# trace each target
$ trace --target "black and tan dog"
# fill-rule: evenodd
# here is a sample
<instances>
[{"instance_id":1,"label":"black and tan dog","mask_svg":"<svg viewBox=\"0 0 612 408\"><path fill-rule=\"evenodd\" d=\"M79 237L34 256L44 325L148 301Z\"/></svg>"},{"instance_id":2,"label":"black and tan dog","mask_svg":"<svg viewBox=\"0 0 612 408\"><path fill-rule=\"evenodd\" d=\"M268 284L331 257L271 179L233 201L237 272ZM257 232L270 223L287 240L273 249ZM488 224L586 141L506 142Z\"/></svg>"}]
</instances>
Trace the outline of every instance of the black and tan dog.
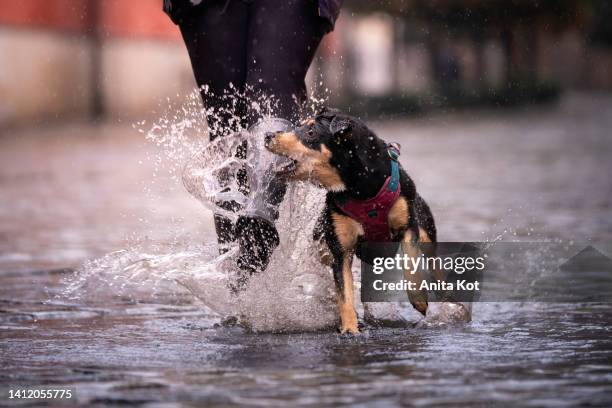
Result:
<instances>
[{"instance_id":1,"label":"black and tan dog","mask_svg":"<svg viewBox=\"0 0 612 408\"><path fill-rule=\"evenodd\" d=\"M385 241L401 243L402 250L409 256L418 256L418 246L420 242L436 242L436 230L433 216L426 202L418 195L414 183L397 161L398 147L388 144L378 137L361 121L334 110L324 109L312 119L305 120L300 126L289 132L270 133L266 135L266 146L271 152L294 159L294 165L290 171L290 178L294 180L309 180L327 189L326 203L314 239L320 238L326 243L331 255L331 264L338 293L338 303L342 333L358 333L358 324L354 305L353 282L351 267L354 254L360 256L360 244L365 241ZM413 306L424 315L427 309L427 292L409 291L408 296ZM405 271L406 280L420 279L418 274Z\"/></svg>"}]
</instances>

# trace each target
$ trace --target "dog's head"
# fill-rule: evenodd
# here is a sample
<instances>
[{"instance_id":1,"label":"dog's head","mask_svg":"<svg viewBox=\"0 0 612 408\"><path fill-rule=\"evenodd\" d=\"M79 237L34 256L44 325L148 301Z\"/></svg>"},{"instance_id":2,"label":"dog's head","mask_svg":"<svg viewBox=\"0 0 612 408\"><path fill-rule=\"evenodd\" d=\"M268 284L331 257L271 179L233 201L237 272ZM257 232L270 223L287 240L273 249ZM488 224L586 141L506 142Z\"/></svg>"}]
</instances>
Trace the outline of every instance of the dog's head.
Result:
<instances>
[{"instance_id":1,"label":"dog's head","mask_svg":"<svg viewBox=\"0 0 612 408\"><path fill-rule=\"evenodd\" d=\"M271 152L294 159L294 167L292 177L296 179L307 179L322 186L328 190L336 192L344 191L354 179L365 176L374 171L375 164L368 166L368 163L380 162L380 152L384 150L384 143L379 139L359 120L344 114L338 111L325 108L318 113L315 117L304 120L301 125L290 131L286 132L269 133L265 137L266 146Z\"/></svg>"}]
</instances>

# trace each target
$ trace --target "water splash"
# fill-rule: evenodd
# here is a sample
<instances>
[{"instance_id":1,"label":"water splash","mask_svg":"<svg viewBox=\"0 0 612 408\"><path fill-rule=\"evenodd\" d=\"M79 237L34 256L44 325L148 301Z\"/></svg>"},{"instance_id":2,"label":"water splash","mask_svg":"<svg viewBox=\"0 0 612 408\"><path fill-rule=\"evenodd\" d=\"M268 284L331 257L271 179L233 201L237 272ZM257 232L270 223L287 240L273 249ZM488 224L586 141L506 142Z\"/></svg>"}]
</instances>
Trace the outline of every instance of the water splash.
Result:
<instances>
[{"instance_id":1,"label":"water splash","mask_svg":"<svg viewBox=\"0 0 612 408\"><path fill-rule=\"evenodd\" d=\"M276 170L290 163L290 159L275 155L264 148L264 137L267 132L287 131L292 125L289 121L277 118L265 117L247 131L237 132L211 142L188 162L183 172L182 180L186 189L212 211L235 221L237 217L244 214L255 215L269 220L273 220L276 209L268 203L263 194L276 179Z\"/></svg>"},{"instance_id":2,"label":"water splash","mask_svg":"<svg viewBox=\"0 0 612 408\"><path fill-rule=\"evenodd\" d=\"M86 263L72 276L67 278L64 296L82 301L103 301L110 297L133 301L146 301L161 299L165 301L201 303L221 317L229 315L237 316L242 325L254 331L296 331L324 329L337 325L337 315L334 297L334 284L330 270L319 263L311 234L324 202L324 191L308 184L299 183L290 185L280 209L277 224L281 244L275 251L265 272L252 276L246 289L236 294L229 288L239 272L235 265L237 246L230 247L222 256L215 241L200 245L178 239L170 243L155 243L142 237L133 241L128 248ZM239 159L235 153L249 135L241 128L242 118L234 117L228 121L214 121L216 128L208 128L205 117L228 118L229 110L212 110L202 111L197 90L190 95L181 107L163 115L145 132L145 121L134 126L151 141L162 148L159 156L154 158L157 170L166 166L173 181L179 183L186 164L183 181L189 192L201 201L205 207L224 212L212 204L216 199L233 200L244 205L250 196L241 192L234 176L236 171L245 163L253 168L261 169L262 156L251 154ZM274 109L272 99L262 99L251 105L263 119L271 116ZM244 95L233 91L222 96L238 103L244 100ZM238 130L233 134L208 143L208 133L229 133ZM229 172L225 185L214 185L222 171ZM225 215L236 218L241 212L224 211ZM321 102L316 100L309 107L313 111Z\"/></svg>"}]
</instances>

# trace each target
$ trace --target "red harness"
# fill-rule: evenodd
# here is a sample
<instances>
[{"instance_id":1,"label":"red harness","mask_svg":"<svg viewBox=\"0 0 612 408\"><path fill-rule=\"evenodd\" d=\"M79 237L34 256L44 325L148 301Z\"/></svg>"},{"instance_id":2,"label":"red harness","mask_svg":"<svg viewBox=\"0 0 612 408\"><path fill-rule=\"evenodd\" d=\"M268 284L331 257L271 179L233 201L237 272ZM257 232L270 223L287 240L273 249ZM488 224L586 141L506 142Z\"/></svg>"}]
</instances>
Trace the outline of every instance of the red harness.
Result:
<instances>
[{"instance_id":1,"label":"red harness","mask_svg":"<svg viewBox=\"0 0 612 408\"><path fill-rule=\"evenodd\" d=\"M399 145L391 144L388 149L391 160L391 175L386 180L384 184L375 197L365 200L359 200L351 199L344 202L343 204L336 202L341 211L361 224L364 230L364 240L372 242L388 242L392 240L388 219L389 212L401 193L401 187L399 181L399 166L396 159L399 155Z\"/></svg>"}]
</instances>

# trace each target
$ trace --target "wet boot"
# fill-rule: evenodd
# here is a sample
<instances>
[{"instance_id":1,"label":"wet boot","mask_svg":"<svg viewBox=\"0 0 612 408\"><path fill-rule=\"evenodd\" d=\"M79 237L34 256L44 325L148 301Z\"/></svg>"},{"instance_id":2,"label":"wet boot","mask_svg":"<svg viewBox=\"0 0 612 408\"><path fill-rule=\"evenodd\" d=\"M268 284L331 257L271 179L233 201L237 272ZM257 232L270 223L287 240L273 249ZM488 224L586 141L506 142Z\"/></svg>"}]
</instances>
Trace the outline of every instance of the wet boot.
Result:
<instances>
[{"instance_id":1,"label":"wet boot","mask_svg":"<svg viewBox=\"0 0 612 408\"><path fill-rule=\"evenodd\" d=\"M230 219L219 214L214 214L214 219L215 229L217 237L217 241L219 246L219 253L222 254L226 253L229 249L229 244L235 241L234 226Z\"/></svg>"},{"instance_id":2,"label":"wet boot","mask_svg":"<svg viewBox=\"0 0 612 408\"><path fill-rule=\"evenodd\" d=\"M279 235L274 224L279 215L278 208L284 197L287 185L286 180L279 178L275 178L268 185L261 195L262 202L258 205L256 210L247 210L246 215L240 216L234 228L234 233L239 245L239 255L237 263L243 273L241 277L245 282L250 275L265 270L268 265L272 253L279 244Z\"/></svg>"},{"instance_id":3,"label":"wet boot","mask_svg":"<svg viewBox=\"0 0 612 408\"><path fill-rule=\"evenodd\" d=\"M250 179L251 191L255 193L234 227L234 233L239 246L238 266L242 272L240 278L245 284L250 275L265 270L269 263L272 253L279 244L279 236L274 224L279 215L278 209L284 197L287 186L286 178L278 176L278 171L288 159L280 157L273 157L271 161L265 161L269 167L262 169L258 176ZM263 145L264 134L268 131L286 130L292 124L283 120L277 119L265 124L256 125L251 131L259 138L262 143L259 147L259 152L256 148L250 151L255 155L266 154ZM259 156L255 156L252 162L259 163Z\"/></svg>"},{"instance_id":4,"label":"wet boot","mask_svg":"<svg viewBox=\"0 0 612 408\"><path fill-rule=\"evenodd\" d=\"M245 216L241 216L238 220L235 227L235 231L239 246L239 255L237 263L243 274L246 277L258 272L264 271L269 262L271 256L274 250L279 244L279 236L274 224L267 220L262 218Z\"/></svg>"}]
</instances>

